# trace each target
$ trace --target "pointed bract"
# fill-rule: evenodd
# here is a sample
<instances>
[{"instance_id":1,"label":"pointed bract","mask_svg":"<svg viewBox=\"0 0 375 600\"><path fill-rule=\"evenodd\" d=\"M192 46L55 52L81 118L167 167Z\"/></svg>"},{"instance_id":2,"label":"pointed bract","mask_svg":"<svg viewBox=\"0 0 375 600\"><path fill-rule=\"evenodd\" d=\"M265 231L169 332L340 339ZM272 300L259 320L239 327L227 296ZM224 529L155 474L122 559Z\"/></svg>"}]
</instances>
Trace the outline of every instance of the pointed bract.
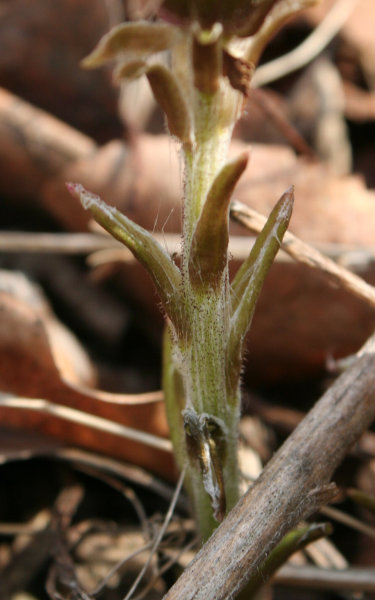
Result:
<instances>
[{"instance_id":1,"label":"pointed bract","mask_svg":"<svg viewBox=\"0 0 375 600\"><path fill-rule=\"evenodd\" d=\"M189 275L192 286L205 289L219 286L222 274L227 263L228 233L228 208L234 189L248 162L248 153L243 153L234 160L226 164L217 175L209 191L193 235L189 263Z\"/></svg>"},{"instance_id":2,"label":"pointed bract","mask_svg":"<svg viewBox=\"0 0 375 600\"><path fill-rule=\"evenodd\" d=\"M176 137L187 147L191 147L192 141L192 128L190 112L179 85L176 79L170 70L161 65L154 64L147 71L147 76L153 93L156 100L163 110L166 116L169 131L171 135Z\"/></svg>"},{"instance_id":3,"label":"pointed bract","mask_svg":"<svg viewBox=\"0 0 375 600\"><path fill-rule=\"evenodd\" d=\"M180 295L181 273L170 257L149 232L129 219L114 207L108 205L100 199L100 197L86 190L82 185L68 182L67 187L70 193L79 199L85 209L90 211L96 221L114 237L128 247L141 264L146 268L153 280L158 292L165 310L173 325L179 330L182 316Z\"/></svg>"},{"instance_id":4,"label":"pointed bract","mask_svg":"<svg viewBox=\"0 0 375 600\"><path fill-rule=\"evenodd\" d=\"M231 298L232 310L230 339L228 348L229 356L229 362L232 363L239 358L238 353L241 353L244 337L250 325L257 301L265 279L280 246L291 217L294 197L294 192L292 186L282 196L272 211L263 229L257 238L248 258L241 266L234 279L231 286Z\"/></svg>"},{"instance_id":5,"label":"pointed bract","mask_svg":"<svg viewBox=\"0 0 375 600\"><path fill-rule=\"evenodd\" d=\"M116 26L107 34L102 38L94 50L82 61L81 65L86 68L95 68L115 58L121 58L127 55L136 55L145 57L158 52L166 50L173 46L180 37L180 32L176 27L163 23L152 23L139 21L131 23L123 23Z\"/></svg>"}]
</instances>

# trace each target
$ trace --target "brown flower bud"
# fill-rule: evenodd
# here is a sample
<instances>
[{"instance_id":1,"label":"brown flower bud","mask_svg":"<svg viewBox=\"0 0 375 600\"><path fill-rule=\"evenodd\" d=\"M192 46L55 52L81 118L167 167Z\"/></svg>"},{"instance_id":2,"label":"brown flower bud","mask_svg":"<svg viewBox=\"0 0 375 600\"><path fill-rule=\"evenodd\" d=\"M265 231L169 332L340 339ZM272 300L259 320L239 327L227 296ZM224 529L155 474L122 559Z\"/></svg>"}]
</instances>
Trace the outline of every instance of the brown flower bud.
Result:
<instances>
[{"instance_id":1,"label":"brown flower bud","mask_svg":"<svg viewBox=\"0 0 375 600\"><path fill-rule=\"evenodd\" d=\"M193 60L194 82L195 87L203 93L213 94L217 91L222 73L222 26L217 22L210 32L204 31L198 26L194 27L193 52Z\"/></svg>"},{"instance_id":2,"label":"brown flower bud","mask_svg":"<svg viewBox=\"0 0 375 600\"><path fill-rule=\"evenodd\" d=\"M160 12L161 16L175 20L177 18L188 23L198 21L203 29L210 28L216 23L220 23L223 27L224 33L228 35L237 35L242 37L251 36L259 29L268 13L279 0L169 0L164 0Z\"/></svg>"}]
</instances>

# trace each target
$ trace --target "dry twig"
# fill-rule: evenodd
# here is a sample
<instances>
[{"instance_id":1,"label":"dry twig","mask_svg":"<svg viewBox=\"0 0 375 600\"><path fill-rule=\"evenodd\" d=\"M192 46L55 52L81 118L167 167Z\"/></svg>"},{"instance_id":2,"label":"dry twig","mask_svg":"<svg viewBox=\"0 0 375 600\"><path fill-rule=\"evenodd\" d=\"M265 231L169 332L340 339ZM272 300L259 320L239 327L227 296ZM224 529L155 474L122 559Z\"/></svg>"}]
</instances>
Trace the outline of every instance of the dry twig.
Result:
<instances>
[{"instance_id":1,"label":"dry twig","mask_svg":"<svg viewBox=\"0 0 375 600\"><path fill-rule=\"evenodd\" d=\"M146 432L140 431L105 418L65 406L53 403L43 399L33 398L25 398L0 392L0 407L15 408L39 412L48 415L54 416L69 422L78 423L96 430L110 433L126 439L133 440L167 452L171 452L171 441Z\"/></svg>"},{"instance_id":2,"label":"dry twig","mask_svg":"<svg viewBox=\"0 0 375 600\"><path fill-rule=\"evenodd\" d=\"M286 533L328 501L335 492L335 487L329 483L333 473L353 445L367 428L375 417L375 354L369 353L361 357L335 381L270 461L259 478L237 504L165 597L165 600L221 600L233 598L259 568L271 550Z\"/></svg>"},{"instance_id":3,"label":"dry twig","mask_svg":"<svg viewBox=\"0 0 375 600\"><path fill-rule=\"evenodd\" d=\"M178 497L181 491L186 472L185 468L181 473L172 499L168 510L164 520L163 524L155 538L150 554L144 566L128 592L124 600L130 600L135 590L142 579L160 543L167 529L169 523L173 515Z\"/></svg>"},{"instance_id":4,"label":"dry twig","mask_svg":"<svg viewBox=\"0 0 375 600\"><path fill-rule=\"evenodd\" d=\"M375 528L354 517L336 508L329 506L320 508L320 512L331 519L341 523L372 538L375 538Z\"/></svg>"},{"instance_id":5,"label":"dry twig","mask_svg":"<svg viewBox=\"0 0 375 600\"><path fill-rule=\"evenodd\" d=\"M358 592L375 592L375 573L374 569L367 568L355 568L353 567L341 570L333 569L323 569L310 565L306 565L302 567L298 567L291 565L285 565L276 575L275 580L279 585L305 587L309 589L315 589L334 590Z\"/></svg>"}]
</instances>

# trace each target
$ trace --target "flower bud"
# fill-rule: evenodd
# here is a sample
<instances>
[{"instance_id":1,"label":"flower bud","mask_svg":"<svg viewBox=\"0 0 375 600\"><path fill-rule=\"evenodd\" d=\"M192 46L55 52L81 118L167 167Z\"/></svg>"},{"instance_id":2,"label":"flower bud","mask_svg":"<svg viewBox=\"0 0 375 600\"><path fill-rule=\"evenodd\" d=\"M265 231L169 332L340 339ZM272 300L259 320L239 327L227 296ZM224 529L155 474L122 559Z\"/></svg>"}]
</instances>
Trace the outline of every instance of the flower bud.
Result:
<instances>
[{"instance_id":1,"label":"flower bud","mask_svg":"<svg viewBox=\"0 0 375 600\"><path fill-rule=\"evenodd\" d=\"M222 26L217 22L213 27L211 31L204 31L197 25L194 29L193 50L194 87L203 93L211 94L217 92L222 74Z\"/></svg>"}]
</instances>

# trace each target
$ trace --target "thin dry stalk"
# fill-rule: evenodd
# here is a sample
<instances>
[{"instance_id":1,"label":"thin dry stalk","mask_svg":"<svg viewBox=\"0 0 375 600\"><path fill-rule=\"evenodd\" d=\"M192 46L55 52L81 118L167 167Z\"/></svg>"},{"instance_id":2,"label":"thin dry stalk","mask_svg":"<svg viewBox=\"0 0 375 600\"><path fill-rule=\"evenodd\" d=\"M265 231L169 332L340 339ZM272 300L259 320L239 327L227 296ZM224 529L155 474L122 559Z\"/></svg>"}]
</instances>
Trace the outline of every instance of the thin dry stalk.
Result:
<instances>
[{"instance_id":1,"label":"thin dry stalk","mask_svg":"<svg viewBox=\"0 0 375 600\"><path fill-rule=\"evenodd\" d=\"M0 407L16 408L21 410L34 411L53 416L68 422L77 423L89 427L98 431L103 431L123 438L140 442L149 446L163 450L167 452L171 452L171 442L168 440L149 433L134 429L111 420L66 406L55 404L46 400L37 398L27 398L0 392Z\"/></svg>"},{"instance_id":2,"label":"thin dry stalk","mask_svg":"<svg viewBox=\"0 0 375 600\"><path fill-rule=\"evenodd\" d=\"M169 523L173 515L178 498L181 491L186 472L185 468L181 473L175 489L175 492L164 520L163 524L158 533L156 537L148 558L146 562L127 594L124 600L130 600L143 577L147 570L151 562L152 558L157 550L166 531Z\"/></svg>"},{"instance_id":3,"label":"thin dry stalk","mask_svg":"<svg viewBox=\"0 0 375 600\"><path fill-rule=\"evenodd\" d=\"M68 255L88 255L88 261L91 266L115 261L128 262L134 262L135 259L131 252L103 230L103 233L37 233L0 231L0 252L7 253L49 254ZM328 257L350 266L353 262L354 255L354 266L360 265L361 270L368 267L374 262L374 253L370 247L356 247L339 244L320 244L313 248ZM247 258L256 238L248 236L232 235L229 241L229 252L231 260L243 262ZM181 249L180 234L154 232L153 236L166 250L170 255L179 256ZM237 219L236 208L251 210L237 201L233 206L233 216ZM283 253L276 256L276 262L290 260ZM264 218L257 213L260 224ZM238 213L238 220L242 219L242 215ZM246 226L246 222L239 221ZM254 231L258 229L254 225Z\"/></svg>"},{"instance_id":4,"label":"thin dry stalk","mask_svg":"<svg viewBox=\"0 0 375 600\"><path fill-rule=\"evenodd\" d=\"M362 521L338 509L329 506L321 508L320 512L324 515L335 521L340 522L349 527L370 537L375 539L375 528L368 525Z\"/></svg>"},{"instance_id":5,"label":"thin dry stalk","mask_svg":"<svg viewBox=\"0 0 375 600\"><path fill-rule=\"evenodd\" d=\"M333 569L323 569L310 565L306 565L302 567L298 567L291 565L285 565L278 573L275 579L278 585L304 587L308 589L319 589L352 592L375 592L375 570L370 568L355 568L351 567L343 570Z\"/></svg>"}]
</instances>

